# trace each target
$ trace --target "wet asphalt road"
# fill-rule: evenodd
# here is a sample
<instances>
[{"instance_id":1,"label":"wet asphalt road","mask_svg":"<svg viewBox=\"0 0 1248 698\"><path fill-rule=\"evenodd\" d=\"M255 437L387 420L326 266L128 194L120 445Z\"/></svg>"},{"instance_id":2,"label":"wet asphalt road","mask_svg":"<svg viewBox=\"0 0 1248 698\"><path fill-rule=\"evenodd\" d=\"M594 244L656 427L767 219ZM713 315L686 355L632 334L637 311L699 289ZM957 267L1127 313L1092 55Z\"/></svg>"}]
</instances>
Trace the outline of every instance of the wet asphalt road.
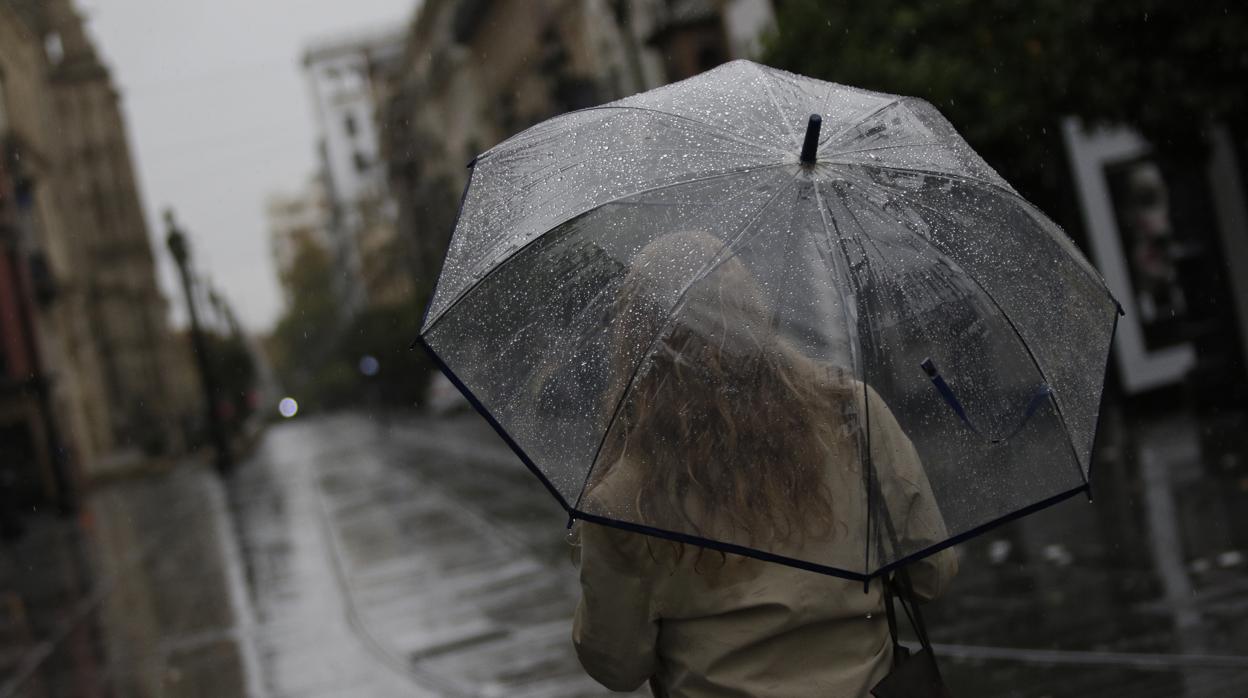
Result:
<instances>
[{"instance_id":1,"label":"wet asphalt road","mask_svg":"<svg viewBox=\"0 0 1248 698\"><path fill-rule=\"evenodd\" d=\"M362 417L340 416L284 423L269 431L254 454L224 484L203 466L187 465L165 476L115 483L94 493L76 522L35 516L24 539L5 549L0 585L11 608L0 629L0 696L599 696L608 694L580 671L568 639L576 589L559 508L476 419L416 422L384 431Z\"/></svg>"},{"instance_id":2,"label":"wet asphalt road","mask_svg":"<svg viewBox=\"0 0 1248 698\"><path fill-rule=\"evenodd\" d=\"M607 696L579 670L568 637L577 584L567 556L562 511L476 416L397 419L389 430L357 414L289 421L271 429L251 457L224 484L203 467L187 464L164 476L115 483L93 491L78 518L67 520L33 511L25 538L0 547L0 696ZM962 570L951 592L927 611L945 676L957 696L1243 696L1248 688L1248 465L1237 420L1171 418L1128 426L1110 420L1101 441L1095 504L1076 499L1003 527L960 547Z\"/></svg>"}]
</instances>

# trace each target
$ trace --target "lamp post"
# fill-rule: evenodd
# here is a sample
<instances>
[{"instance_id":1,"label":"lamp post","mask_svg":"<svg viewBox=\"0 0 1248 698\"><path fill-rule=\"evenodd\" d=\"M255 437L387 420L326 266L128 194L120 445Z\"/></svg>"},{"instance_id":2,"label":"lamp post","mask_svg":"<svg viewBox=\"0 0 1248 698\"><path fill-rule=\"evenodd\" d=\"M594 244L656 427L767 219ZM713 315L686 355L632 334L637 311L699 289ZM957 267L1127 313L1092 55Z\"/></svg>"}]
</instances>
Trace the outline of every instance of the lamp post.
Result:
<instances>
[{"instance_id":1,"label":"lamp post","mask_svg":"<svg viewBox=\"0 0 1248 698\"><path fill-rule=\"evenodd\" d=\"M176 224L172 210L167 208L164 215L167 228L167 246L178 268L187 304L193 348L201 380L204 396L206 413L211 437L216 454L216 466L219 472L224 473L230 469L232 461L228 437L217 409L218 391L198 313L189 263L189 249L185 235Z\"/></svg>"}]
</instances>

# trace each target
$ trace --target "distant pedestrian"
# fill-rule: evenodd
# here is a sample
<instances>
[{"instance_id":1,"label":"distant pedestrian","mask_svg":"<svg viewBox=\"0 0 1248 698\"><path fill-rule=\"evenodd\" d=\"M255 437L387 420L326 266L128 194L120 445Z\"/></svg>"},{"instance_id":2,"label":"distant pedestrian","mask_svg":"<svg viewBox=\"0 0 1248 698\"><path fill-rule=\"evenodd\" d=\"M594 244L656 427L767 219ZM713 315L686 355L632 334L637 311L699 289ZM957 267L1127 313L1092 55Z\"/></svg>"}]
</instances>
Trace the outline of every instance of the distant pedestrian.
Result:
<instances>
[{"instance_id":1,"label":"distant pedestrian","mask_svg":"<svg viewBox=\"0 0 1248 698\"><path fill-rule=\"evenodd\" d=\"M714 258L723 242L697 232L667 235L642 250L625 281L615 317L631 319L613 331L617 383L608 400L623 400L581 504L585 512L645 526L836 566L862 555L866 543L861 523L868 515L859 435L869 432L871 458L886 509L904 549L919 549L948 536L914 448L878 395L841 369L817 364L769 332L770 308L763 290L737 259L722 261L692 288L673 288L664 267L698 265ZM582 592L573 631L577 652L587 673L612 690L634 690L647 681L656 696L850 697L867 695L892 667L892 651L879 582L864 590L863 583L584 522L576 532ZM945 588L957 569L954 554L947 549L910 566L915 595L930 600ZM647 326L644 318L666 318L663 309L646 307L683 292L682 321L671 327ZM651 363L634 374L625 370L656 336L661 346L650 349Z\"/></svg>"},{"instance_id":2,"label":"distant pedestrian","mask_svg":"<svg viewBox=\"0 0 1248 698\"><path fill-rule=\"evenodd\" d=\"M0 444L0 540L11 541L20 538L24 531L24 526L18 514L18 507L19 497L17 492L19 479L18 466L22 462L17 456L16 449L4 448L5 444Z\"/></svg>"}]
</instances>

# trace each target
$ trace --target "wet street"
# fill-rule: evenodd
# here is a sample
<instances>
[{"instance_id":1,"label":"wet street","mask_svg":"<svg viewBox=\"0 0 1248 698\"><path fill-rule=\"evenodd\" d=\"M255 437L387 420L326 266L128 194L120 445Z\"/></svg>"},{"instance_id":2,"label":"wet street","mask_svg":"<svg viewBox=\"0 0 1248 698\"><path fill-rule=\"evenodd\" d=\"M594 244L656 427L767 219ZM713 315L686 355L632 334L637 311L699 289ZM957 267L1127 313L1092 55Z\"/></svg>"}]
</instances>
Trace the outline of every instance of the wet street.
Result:
<instances>
[{"instance_id":1,"label":"wet street","mask_svg":"<svg viewBox=\"0 0 1248 698\"><path fill-rule=\"evenodd\" d=\"M577 589L560 508L476 416L395 419L388 429L357 414L291 420L271 428L245 463L224 484L202 465L186 463L167 474L100 485L72 520L34 511L21 540L0 545L0 696L607 696L580 671L568 638ZM1094 504L1076 498L961 545L961 573L948 595L930 607L928 620L946 678L957 696L1243 696L1248 691L1248 465L1238 419L1203 421L1172 418L1128 428L1110 419L1100 441Z\"/></svg>"}]
</instances>

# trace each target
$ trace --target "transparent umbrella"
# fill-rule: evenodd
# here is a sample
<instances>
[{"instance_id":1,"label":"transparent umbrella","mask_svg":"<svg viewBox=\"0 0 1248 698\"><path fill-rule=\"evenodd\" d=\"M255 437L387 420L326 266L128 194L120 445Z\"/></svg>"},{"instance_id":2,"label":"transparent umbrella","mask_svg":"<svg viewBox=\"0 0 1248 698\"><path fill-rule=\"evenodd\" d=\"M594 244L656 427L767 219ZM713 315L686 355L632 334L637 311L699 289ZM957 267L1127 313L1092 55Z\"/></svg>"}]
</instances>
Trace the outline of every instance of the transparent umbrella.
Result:
<instances>
[{"instance_id":1,"label":"transparent umbrella","mask_svg":"<svg viewBox=\"0 0 1248 698\"><path fill-rule=\"evenodd\" d=\"M930 105L921 100L860 90L737 61L685 81L538 124L477 157L419 341L572 517L863 581L1020 515L1086 490L1108 351L1119 310L1101 279L1060 229L1002 180Z\"/></svg>"}]
</instances>

